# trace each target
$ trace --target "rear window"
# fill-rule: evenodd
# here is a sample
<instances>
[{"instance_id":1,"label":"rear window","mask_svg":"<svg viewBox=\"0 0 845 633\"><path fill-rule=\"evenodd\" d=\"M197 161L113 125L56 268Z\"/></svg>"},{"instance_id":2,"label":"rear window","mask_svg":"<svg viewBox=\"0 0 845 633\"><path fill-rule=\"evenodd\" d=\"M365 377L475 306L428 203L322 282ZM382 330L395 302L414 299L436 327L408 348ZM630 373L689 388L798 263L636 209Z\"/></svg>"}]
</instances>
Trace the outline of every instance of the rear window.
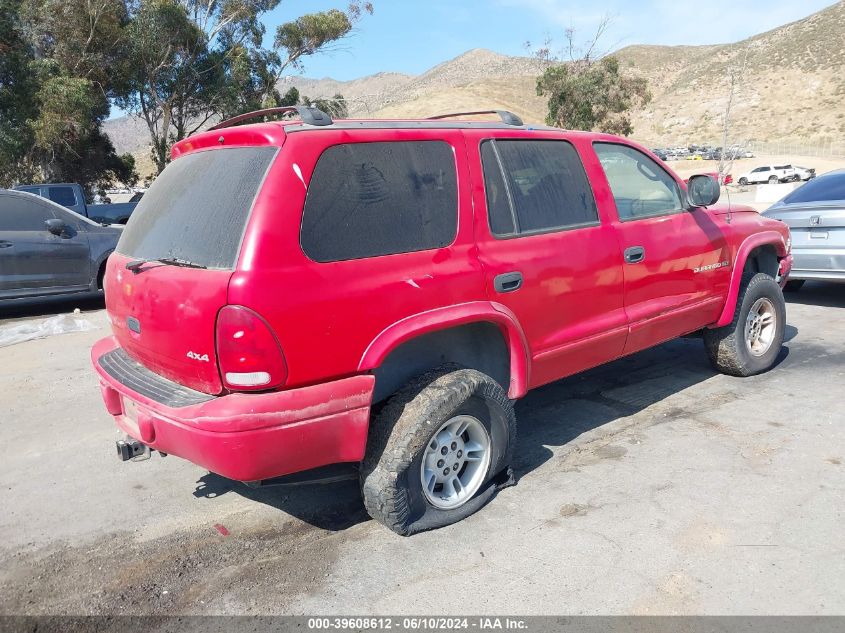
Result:
<instances>
[{"instance_id":1,"label":"rear window","mask_svg":"<svg viewBox=\"0 0 845 633\"><path fill-rule=\"evenodd\" d=\"M783 202L788 204L818 202L824 202L841 201L845 200L845 172L818 177L806 183L784 198Z\"/></svg>"},{"instance_id":2,"label":"rear window","mask_svg":"<svg viewBox=\"0 0 845 633\"><path fill-rule=\"evenodd\" d=\"M47 190L48 196L50 200L66 207L76 206L77 202L73 187L61 186L55 186L53 187L48 187Z\"/></svg>"},{"instance_id":3,"label":"rear window","mask_svg":"<svg viewBox=\"0 0 845 633\"><path fill-rule=\"evenodd\" d=\"M301 247L307 256L318 262L333 262L440 248L449 245L456 237L458 208L456 164L452 147L444 141L404 141L343 144L330 147L321 155L312 175L303 212L301 230Z\"/></svg>"},{"instance_id":4,"label":"rear window","mask_svg":"<svg viewBox=\"0 0 845 633\"><path fill-rule=\"evenodd\" d=\"M121 254L138 259L178 258L211 268L234 269L245 228L254 201L266 173L277 151L276 147L248 147L209 150L186 155L172 162L155 181L138 204L116 247Z\"/></svg>"}]
</instances>

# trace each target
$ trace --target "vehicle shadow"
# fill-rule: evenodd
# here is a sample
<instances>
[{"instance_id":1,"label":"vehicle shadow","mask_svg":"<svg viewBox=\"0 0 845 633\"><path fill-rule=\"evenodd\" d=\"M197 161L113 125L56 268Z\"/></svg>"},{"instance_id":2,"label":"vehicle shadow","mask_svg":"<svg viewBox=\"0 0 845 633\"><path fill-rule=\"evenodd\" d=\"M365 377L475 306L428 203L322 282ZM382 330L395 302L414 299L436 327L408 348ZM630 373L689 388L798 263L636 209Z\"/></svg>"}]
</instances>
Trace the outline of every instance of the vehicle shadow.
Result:
<instances>
[{"instance_id":1,"label":"vehicle shadow","mask_svg":"<svg viewBox=\"0 0 845 633\"><path fill-rule=\"evenodd\" d=\"M784 293L784 298L788 304L811 305L825 307L832 307L845 308L845 284L839 283L811 282L807 281L800 290L801 291Z\"/></svg>"},{"instance_id":2,"label":"vehicle shadow","mask_svg":"<svg viewBox=\"0 0 845 633\"><path fill-rule=\"evenodd\" d=\"M256 502L271 506L318 528L333 531L341 531L370 519L363 505L357 479L323 484L318 483L254 488L246 484L228 479L213 473L207 473L198 480L194 496L207 499L213 499L231 492Z\"/></svg>"},{"instance_id":3,"label":"vehicle shadow","mask_svg":"<svg viewBox=\"0 0 845 633\"><path fill-rule=\"evenodd\" d=\"M554 457L554 450L569 443L582 434L638 412L678 392L692 387L716 375L708 361L700 338L682 338L534 390L516 404L518 435L513 468L518 479L535 470ZM361 501L357 480L334 483L254 488L210 473L200 478L194 495L199 498L212 499L231 492L276 508L316 527L332 531L343 530L369 519ZM791 341L799 332L794 326L787 326L786 339ZM785 345L775 362L780 365L790 352Z\"/></svg>"},{"instance_id":4,"label":"vehicle shadow","mask_svg":"<svg viewBox=\"0 0 845 633\"><path fill-rule=\"evenodd\" d=\"M695 386L717 375L709 362L700 339L689 337L675 340L534 390L516 405L518 425L517 456L513 465L519 479L554 457L554 449L564 446L583 434L640 412L668 397ZM788 324L785 329L785 343L793 340L798 334L797 328ZM775 368L788 357L790 348L783 346L775 362ZM611 450L606 457L619 457ZM683 409L672 412L683 416Z\"/></svg>"},{"instance_id":5,"label":"vehicle shadow","mask_svg":"<svg viewBox=\"0 0 845 633\"><path fill-rule=\"evenodd\" d=\"M46 317L72 312L78 308L82 313L104 309L105 305L102 294L96 295L90 294L71 298L67 297L43 298L36 300L16 301L7 305L0 305L0 322Z\"/></svg>"}]
</instances>

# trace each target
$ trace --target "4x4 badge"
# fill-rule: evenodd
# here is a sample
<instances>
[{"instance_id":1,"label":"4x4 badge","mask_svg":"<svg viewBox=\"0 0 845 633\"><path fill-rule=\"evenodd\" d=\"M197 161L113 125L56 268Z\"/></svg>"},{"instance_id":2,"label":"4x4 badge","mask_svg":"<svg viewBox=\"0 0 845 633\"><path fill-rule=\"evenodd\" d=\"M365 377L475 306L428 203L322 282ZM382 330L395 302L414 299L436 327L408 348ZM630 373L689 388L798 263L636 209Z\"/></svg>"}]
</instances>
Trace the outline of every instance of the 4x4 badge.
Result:
<instances>
[{"instance_id":1,"label":"4x4 badge","mask_svg":"<svg viewBox=\"0 0 845 633\"><path fill-rule=\"evenodd\" d=\"M192 351L188 351L186 356L193 360L205 362L210 362L208 354L201 355Z\"/></svg>"}]
</instances>

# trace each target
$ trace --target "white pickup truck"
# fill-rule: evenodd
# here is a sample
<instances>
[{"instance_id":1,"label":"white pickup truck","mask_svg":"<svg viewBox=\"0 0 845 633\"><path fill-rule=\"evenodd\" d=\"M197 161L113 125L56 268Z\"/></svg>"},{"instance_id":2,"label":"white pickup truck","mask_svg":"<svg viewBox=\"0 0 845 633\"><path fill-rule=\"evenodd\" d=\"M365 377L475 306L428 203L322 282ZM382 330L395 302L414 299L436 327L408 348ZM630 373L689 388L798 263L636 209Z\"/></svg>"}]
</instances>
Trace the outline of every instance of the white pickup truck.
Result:
<instances>
[{"instance_id":1,"label":"white pickup truck","mask_svg":"<svg viewBox=\"0 0 845 633\"><path fill-rule=\"evenodd\" d=\"M775 184L781 182L789 182L795 180L796 172L792 165L768 165L761 166L741 175L738 179L738 184L743 185L765 183Z\"/></svg>"}]
</instances>

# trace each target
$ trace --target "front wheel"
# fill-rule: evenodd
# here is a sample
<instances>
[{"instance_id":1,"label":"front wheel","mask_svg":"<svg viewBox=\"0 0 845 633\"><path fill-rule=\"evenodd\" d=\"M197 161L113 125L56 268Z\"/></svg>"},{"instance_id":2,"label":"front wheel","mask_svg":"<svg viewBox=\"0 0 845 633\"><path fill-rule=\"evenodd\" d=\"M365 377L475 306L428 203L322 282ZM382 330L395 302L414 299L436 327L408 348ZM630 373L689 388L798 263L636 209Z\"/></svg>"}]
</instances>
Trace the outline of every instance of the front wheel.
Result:
<instances>
[{"instance_id":1,"label":"front wheel","mask_svg":"<svg viewBox=\"0 0 845 633\"><path fill-rule=\"evenodd\" d=\"M713 367L722 373L742 377L754 375L765 371L772 367L783 345L786 315L785 304L780 287L773 278L763 273L746 273L743 277L733 320L726 327L704 330L704 343Z\"/></svg>"},{"instance_id":2,"label":"front wheel","mask_svg":"<svg viewBox=\"0 0 845 633\"><path fill-rule=\"evenodd\" d=\"M490 500L501 485L513 482L509 467L515 439L516 425L513 407L501 386L488 376L475 370L452 367L445 367L422 376L395 394L372 420L366 455L361 468L361 488L365 507L371 516L398 534L406 535L455 523L475 512Z\"/></svg>"},{"instance_id":3,"label":"front wheel","mask_svg":"<svg viewBox=\"0 0 845 633\"><path fill-rule=\"evenodd\" d=\"M747 186L749 183L748 179L743 177L739 179L739 184L742 186Z\"/></svg>"}]
</instances>

